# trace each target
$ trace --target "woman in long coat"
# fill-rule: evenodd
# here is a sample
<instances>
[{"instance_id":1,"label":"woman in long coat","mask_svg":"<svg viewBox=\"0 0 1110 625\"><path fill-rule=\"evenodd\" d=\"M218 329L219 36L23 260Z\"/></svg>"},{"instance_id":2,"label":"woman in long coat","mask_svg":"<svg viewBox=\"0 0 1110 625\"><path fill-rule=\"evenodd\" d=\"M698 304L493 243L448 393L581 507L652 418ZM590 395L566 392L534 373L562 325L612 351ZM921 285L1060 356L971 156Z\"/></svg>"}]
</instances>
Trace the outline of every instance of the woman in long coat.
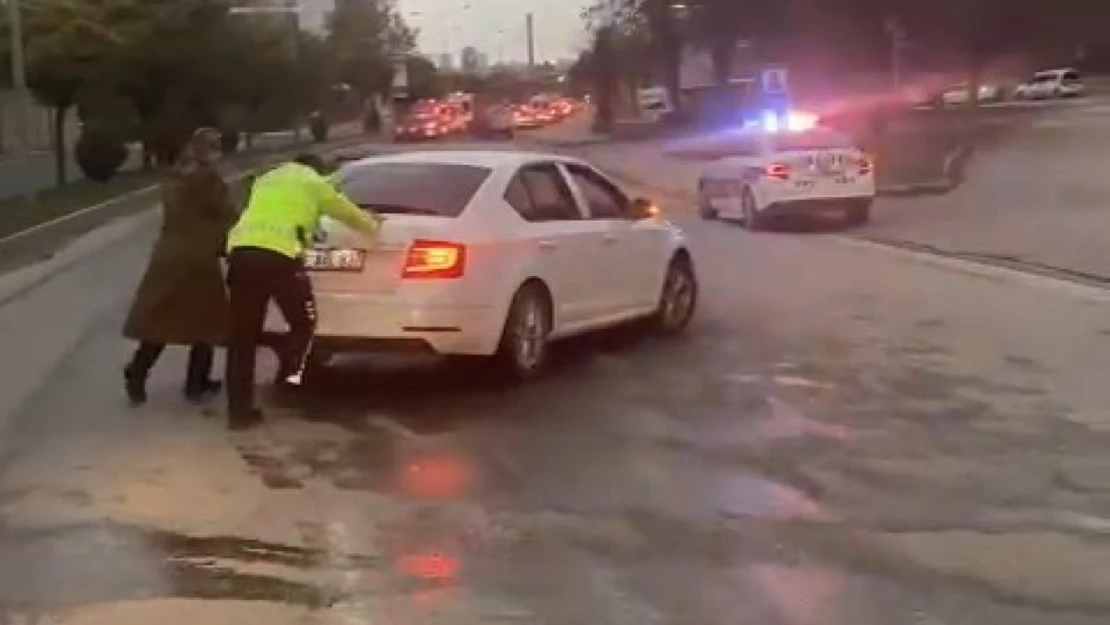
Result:
<instances>
[{"instance_id":1,"label":"woman in long coat","mask_svg":"<svg viewBox=\"0 0 1110 625\"><path fill-rule=\"evenodd\" d=\"M204 127L195 132L161 187L163 211L162 228L124 326L124 336L140 342L124 373L127 394L133 405L143 404L147 399L146 382L151 369L168 344L190 346L184 391L189 400L198 401L220 390L221 384L211 378L215 346L225 345L229 331L230 310L220 263L227 233L235 218L226 184L215 167L220 155L220 133Z\"/></svg>"}]
</instances>

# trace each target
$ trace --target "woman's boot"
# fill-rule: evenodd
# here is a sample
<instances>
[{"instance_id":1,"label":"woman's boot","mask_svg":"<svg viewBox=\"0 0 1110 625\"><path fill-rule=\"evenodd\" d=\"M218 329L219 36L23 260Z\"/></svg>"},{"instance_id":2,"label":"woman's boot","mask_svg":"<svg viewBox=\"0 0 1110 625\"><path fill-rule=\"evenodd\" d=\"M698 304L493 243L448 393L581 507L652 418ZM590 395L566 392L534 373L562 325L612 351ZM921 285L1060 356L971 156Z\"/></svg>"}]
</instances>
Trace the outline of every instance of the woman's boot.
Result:
<instances>
[{"instance_id":1,"label":"woman's boot","mask_svg":"<svg viewBox=\"0 0 1110 625\"><path fill-rule=\"evenodd\" d=\"M164 346L148 343L140 343L131 360L124 370L125 390L130 402L134 406L143 405L147 400L146 382L151 369L163 351Z\"/></svg>"}]
</instances>

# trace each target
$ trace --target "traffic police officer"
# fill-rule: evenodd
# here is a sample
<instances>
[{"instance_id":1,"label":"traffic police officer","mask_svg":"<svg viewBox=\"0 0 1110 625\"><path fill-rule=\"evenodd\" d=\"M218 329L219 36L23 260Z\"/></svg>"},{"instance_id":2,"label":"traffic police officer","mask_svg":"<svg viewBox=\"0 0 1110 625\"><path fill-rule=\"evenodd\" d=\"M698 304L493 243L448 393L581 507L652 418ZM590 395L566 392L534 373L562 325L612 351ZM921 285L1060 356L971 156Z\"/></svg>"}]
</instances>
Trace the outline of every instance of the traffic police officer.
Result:
<instances>
[{"instance_id":1,"label":"traffic police officer","mask_svg":"<svg viewBox=\"0 0 1110 625\"><path fill-rule=\"evenodd\" d=\"M273 298L290 328L275 349L279 355L279 379L292 384L299 384L311 344L316 322L315 300L303 265L303 256L322 216L329 216L370 237L377 236L382 219L371 212L360 209L335 188L325 176L323 159L313 154L303 154L254 180L247 206L228 236L228 277L231 310L231 335L227 354L226 389L228 395L229 429L246 429L262 423L263 415L254 402L256 348L261 342L269 302Z\"/></svg>"}]
</instances>

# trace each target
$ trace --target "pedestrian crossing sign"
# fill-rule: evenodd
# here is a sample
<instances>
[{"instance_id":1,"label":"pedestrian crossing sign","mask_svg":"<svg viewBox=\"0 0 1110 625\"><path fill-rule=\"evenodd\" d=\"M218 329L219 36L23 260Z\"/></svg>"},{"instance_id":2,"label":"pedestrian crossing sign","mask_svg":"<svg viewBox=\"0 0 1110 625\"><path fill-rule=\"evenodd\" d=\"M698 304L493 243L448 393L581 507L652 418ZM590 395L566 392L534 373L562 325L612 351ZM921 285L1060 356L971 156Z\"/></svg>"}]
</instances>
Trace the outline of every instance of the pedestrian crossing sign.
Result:
<instances>
[{"instance_id":1,"label":"pedestrian crossing sign","mask_svg":"<svg viewBox=\"0 0 1110 625\"><path fill-rule=\"evenodd\" d=\"M784 94L788 92L788 73L785 68L777 67L763 70L761 76L761 83L762 89L765 94Z\"/></svg>"}]
</instances>

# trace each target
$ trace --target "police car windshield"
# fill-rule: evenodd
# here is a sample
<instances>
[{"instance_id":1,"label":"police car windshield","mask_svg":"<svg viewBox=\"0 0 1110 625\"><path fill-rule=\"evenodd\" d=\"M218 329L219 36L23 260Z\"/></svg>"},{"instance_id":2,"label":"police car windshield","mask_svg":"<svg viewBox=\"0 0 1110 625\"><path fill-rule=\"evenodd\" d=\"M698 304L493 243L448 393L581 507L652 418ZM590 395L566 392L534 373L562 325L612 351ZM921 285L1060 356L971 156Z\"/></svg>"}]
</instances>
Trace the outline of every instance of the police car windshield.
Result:
<instances>
[{"instance_id":1,"label":"police car windshield","mask_svg":"<svg viewBox=\"0 0 1110 625\"><path fill-rule=\"evenodd\" d=\"M469 203L478 189L491 173L490 168L452 163L360 163L337 175L337 186L357 205L385 214L415 214L445 217L457 217Z\"/></svg>"}]
</instances>

